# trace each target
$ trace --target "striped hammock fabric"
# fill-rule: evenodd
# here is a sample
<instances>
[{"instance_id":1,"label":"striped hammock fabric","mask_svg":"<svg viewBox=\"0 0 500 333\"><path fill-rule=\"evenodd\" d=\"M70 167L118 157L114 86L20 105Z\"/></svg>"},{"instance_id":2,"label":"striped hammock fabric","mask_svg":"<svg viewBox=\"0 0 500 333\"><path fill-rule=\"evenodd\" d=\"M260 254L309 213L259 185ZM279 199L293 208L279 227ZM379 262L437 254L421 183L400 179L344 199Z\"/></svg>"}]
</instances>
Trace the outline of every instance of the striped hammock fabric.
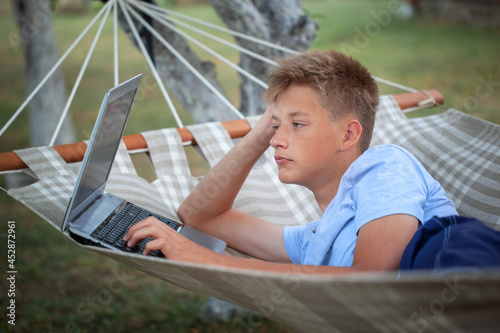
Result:
<instances>
[{"instance_id":1,"label":"striped hammock fabric","mask_svg":"<svg viewBox=\"0 0 500 333\"><path fill-rule=\"evenodd\" d=\"M342 276L313 276L306 271L302 274L282 274L216 267L163 260L84 246L154 276L184 288L219 298L255 311L239 329L244 332L248 330L264 316L286 324L297 331L308 332L340 332L349 331L372 332L413 332L436 331L442 332L493 331L498 330L500 307L500 271L449 271L438 275L425 272L413 272L398 276L397 272L387 273L367 273ZM372 145L391 143L401 145L413 153L443 186L461 214L476 217L495 229L500 231L500 126L477 119L452 109L438 115L409 119L403 114L392 96L381 96ZM138 175L124 144L119 149L106 190L146 208L177 220L176 210L199 180L191 175L181 140L176 129L164 129L142 133L148 144L150 158L158 179L150 183ZM320 217L321 212L310 192L302 187L279 183L272 156L272 151L268 151L256 165L236 200L234 207L277 224L302 224ZM25 205L56 227L60 225L75 182L78 165L68 165L52 147L43 147L15 151L30 168L26 171L40 180L30 185L9 190L8 194ZM212 167L234 144L220 123L208 123L187 127L197 142L203 156ZM227 255L243 255L228 248ZM248 118L252 125L257 118Z\"/></svg>"}]
</instances>

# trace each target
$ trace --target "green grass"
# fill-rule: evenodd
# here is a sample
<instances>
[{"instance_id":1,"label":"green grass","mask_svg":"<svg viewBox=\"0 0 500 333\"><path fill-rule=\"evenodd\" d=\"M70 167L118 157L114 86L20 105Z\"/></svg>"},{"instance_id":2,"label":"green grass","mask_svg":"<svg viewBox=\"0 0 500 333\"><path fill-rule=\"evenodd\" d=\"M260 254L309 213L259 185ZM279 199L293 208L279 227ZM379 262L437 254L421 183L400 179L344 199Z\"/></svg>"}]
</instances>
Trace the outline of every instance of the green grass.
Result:
<instances>
[{"instance_id":1,"label":"green grass","mask_svg":"<svg viewBox=\"0 0 500 333\"><path fill-rule=\"evenodd\" d=\"M33 331L40 332L84 331L95 332L157 331L170 332L228 332L237 330L238 321L226 324L215 322L204 324L194 317L205 300L205 296L186 291L137 271L107 258L81 249L23 206L2 193L0 197L0 231L1 271L5 272L6 224L8 220L16 220L17 312L16 327L5 326L15 332ZM444 93L446 104L492 122L500 123L498 108L500 100L500 87L495 85L487 98L482 98L473 109L469 103L476 94L482 78L500 82L498 59L500 54L499 31L444 22L431 22L420 19L400 21L393 15L389 24L372 37L366 45L352 55L368 67L374 75L418 89L435 88ZM323 49L332 48L341 49L347 45L356 46L357 33L376 23L373 13L386 9L388 1L359 0L353 1L307 0L303 2L309 14L317 17L320 27L314 48ZM145 80L127 127L127 134L165 127L176 126L138 51L127 42L127 37L120 33L120 79L124 80L140 72L145 73ZM104 92L112 85L113 70L111 44L111 24L107 24L72 107L79 140L88 139ZM4 38L0 44L0 57L2 64L0 79L0 124L4 124L25 98L24 62L20 46L15 43L16 26L7 4L0 4L0 30ZM57 13L54 17L54 25L62 55L91 18L94 10L85 15ZM0 153L29 146L27 113L23 112L20 117L0 140ZM93 37L89 36L79 45L63 67L66 82L70 91ZM215 22L220 22L208 5L177 8L184 13ZM219 75L234 101L239 80L233 71L222 70ZM116 274L128 277L127 287L108 295L110 283L116 280ZM255 332L286 332L286 327L266 320ZM0 304L6 304L7 281L2 278ZM202 173L205 167L194 161L193 168ZM92 303L96 297L104 298L106 305ZM401 92L393 88L381 87L384 93ZM136 163L144 166L147 162L138 156ZM182 116L186 124L192 121L184 112ZM237 60L237 54L229 53L230 59ZM146 177L152 179L151 172L145 171ZM3 177L0 186L6 187Z\"/></svg>"}]
</instances>

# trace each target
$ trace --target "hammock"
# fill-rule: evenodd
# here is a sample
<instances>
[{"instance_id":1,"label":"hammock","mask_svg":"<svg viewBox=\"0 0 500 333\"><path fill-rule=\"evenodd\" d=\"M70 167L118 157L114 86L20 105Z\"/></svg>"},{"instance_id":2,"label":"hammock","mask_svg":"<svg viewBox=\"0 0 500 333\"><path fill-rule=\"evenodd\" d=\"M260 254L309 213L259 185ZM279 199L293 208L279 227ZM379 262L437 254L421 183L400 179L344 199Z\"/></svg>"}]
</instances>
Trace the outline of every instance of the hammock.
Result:
<instances>
[{"instance_id":1,"label":"hammock","mask_svg":"<svg viewBox=\"0 0 500 333\"><path fill-rule=\"evenodd\" d=\"M304 332L337 331L415 331L423 327L445 332L466 331L479 323L482 328L497 329L500 306L500 272L447 272L439 275L419 272L398 276L394 273L367 273L344 276L316 276L308 274L279 274L239 269L232 269L155 259L97 248L83 246L88 249L108 256L123 263L181 287L215 297L256 311L250 322L257 322L260 314ZM452 109L438 115L407 120L393 96L382 96L380 109L376 121L373 144L392 143L402 145L414 153L434 177L440 181L456 204L460 213L477 217L495 229L500 230L500 157L499 152L500 126L477 119ZM181 137L176 129L162 129L143 133L158 179L150 183L138 176L124 144L119 149L107 190L144 207L177 219L176 209L198 180L190 175ZM272 154L269 150L251 173L235 203L235 207L275 223L288 224L318 219L320 212L310 194L300 187L276 183L276 172L272 165ZM15 151L39 181L26 187L9 190L9 194L59 229L76 176L73 166L66 163L52 146ZM210 165L215 164L234 144L221 123L207 123L188 127ZM227 255L241 255L228 248ZM256 117L247 119L254 124Z\"/></svg>"},{"instance_id":2,"label":"hammock","mask_svg":"<svg viewBox=\"0 0 500 333\"><path fill-rule=\"evenodd\" d=\"M446 332L457 332L478 329L492 331L498 329L500 308L500 271L458 270L438 274L418 271L399 275L395 272L316 276L306 271L300 274L282 274L195 264L152 258L87 246L82 247L109 257L156 277L184 288L221 299L255 311L238 329L249 332L265 316L303 332L335 332L352 331L411 332L428 330ZM382 96L376 120L372 145L391 143L400 145L411 151L443 186L462 214L476 217L495 229L500 231L500 126L477 119L452 109L437 115L408 119L393 95ZM182 131L171 128L141 133L158 179L151 183L138 176L124 141L120 146L106 190L153 211L178 220L176 212L179 205L195 186L199 179L191 175L184 149ZM271 151L268 150L253 169L235 201L235 208L277 224L296 224L318 219L321 213L311 194L302 187L279 183ZM66 162L54 147L48 146L14 151L27 169L23 170L39 181L24 187L9 189L8 194L32 210L58 230L74 185L79 164ZM235 143L221 122L186 126L204 157L212 167ZM243 256L238 252L227 248L226 255ZM251 126L258 120L255 116L246 119Z\"/></svg>"}]
</instances>

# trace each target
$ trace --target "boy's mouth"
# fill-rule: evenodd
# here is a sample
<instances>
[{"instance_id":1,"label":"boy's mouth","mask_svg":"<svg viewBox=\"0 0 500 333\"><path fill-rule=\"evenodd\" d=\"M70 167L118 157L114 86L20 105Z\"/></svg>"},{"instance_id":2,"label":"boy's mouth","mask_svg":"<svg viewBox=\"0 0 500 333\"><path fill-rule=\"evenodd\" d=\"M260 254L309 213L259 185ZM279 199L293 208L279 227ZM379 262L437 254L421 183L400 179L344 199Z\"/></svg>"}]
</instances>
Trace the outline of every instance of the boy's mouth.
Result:
<instances>
[{"instance_id":1,"label":"boy's mouth","mask_svg":"<svg viewBox=\"0 0 500 333\"><path fill-rule=\"evenodd\" d=\"M283 164L291 161L291 160L279 155L275 155L275 157L274 157L277 164Z\"/></svg>"}]
</instances>

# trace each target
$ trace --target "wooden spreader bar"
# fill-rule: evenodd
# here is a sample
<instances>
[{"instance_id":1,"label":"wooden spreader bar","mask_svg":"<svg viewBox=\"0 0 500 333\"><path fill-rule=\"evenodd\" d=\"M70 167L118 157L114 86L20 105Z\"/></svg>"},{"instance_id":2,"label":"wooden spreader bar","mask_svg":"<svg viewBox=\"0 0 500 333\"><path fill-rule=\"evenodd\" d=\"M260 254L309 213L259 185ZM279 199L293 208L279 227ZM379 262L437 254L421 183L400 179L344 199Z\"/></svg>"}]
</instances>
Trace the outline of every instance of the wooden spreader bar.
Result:
<instances>
[{"instance_id":1,"label":"wooden spreader bar","mask_svg":"<svg viewBox=\"0 0 500 333\"><path fill-rule=\"evenodd\" d=\"M54 146L54 148L67 163L82 161L86 150L86 144L83 142ZM421 92L412 92L393 95L396 101L402 110L417 106L420 102L430 99L427 95ZM5 153L0 153L0 172L17 170L27 168L27 165L13 152L7 152ZM242 137L250 131L251 127L244 118L239 120L225 121L221 122L228 132L231 138L237 138ZM141 134L125 135L123 140L128 150L147 149L147 144ZM194 146L196 143L191 133L185 128L177 128L183 142L191 142ZM444 98L438 91L433 89L425 91L432 96L437 104L443 104Z\"/></svg>"}]
</instances>

